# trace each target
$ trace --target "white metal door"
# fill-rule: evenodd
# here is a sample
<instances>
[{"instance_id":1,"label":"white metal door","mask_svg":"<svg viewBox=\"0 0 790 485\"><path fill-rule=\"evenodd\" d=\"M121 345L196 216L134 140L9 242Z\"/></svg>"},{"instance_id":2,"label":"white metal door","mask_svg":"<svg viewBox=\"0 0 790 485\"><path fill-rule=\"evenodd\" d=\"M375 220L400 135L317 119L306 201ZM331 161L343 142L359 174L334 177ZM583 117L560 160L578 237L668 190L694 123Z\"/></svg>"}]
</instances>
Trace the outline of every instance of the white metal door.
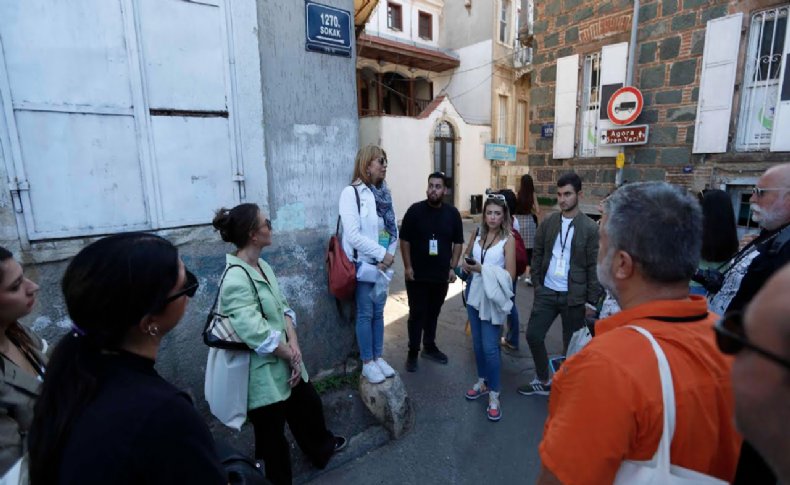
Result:
<instances>
[{"instance_id":1,"label":"white metal door","mask_svg":"<svg viewBox=\"0 0 790 485\"><path fill-rule=\"evenodd\" d=\"M29 239L58 238L207 223L214 208L239 202L239 191L234 181L243 180L236 156L232 103L229 38L224 0L69 0L26 0L22 2L0 2L0 98L4 110L0 119L1 141L12 189L23 212Z\"/></svg>"}]
</instances>

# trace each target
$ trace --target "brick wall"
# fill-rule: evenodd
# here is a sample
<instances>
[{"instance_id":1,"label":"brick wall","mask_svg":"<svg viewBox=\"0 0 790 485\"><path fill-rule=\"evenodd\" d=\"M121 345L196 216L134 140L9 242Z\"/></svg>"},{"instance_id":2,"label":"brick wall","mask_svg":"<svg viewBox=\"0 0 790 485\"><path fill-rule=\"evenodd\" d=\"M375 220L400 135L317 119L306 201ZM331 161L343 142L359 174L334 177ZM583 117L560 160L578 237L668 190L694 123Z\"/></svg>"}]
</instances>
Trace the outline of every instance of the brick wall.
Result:
<instances>
[{"instance_id":1,"label":"brick wall","mask_svg":"<svg viewBox=\"0 0 790 485\"><path fill-rule=\"evenodd\" d=\"M767 162L789 161L790 154L748 153L732 153L717 155L692 155L692 150L706 22L741 10L747 19L751 10L781 4L788 1L760 0L731 1L715 0L646 0L640 8L634 84L644 93L645 108L634 124L650 124L649 144L641 147L627 147L624 179L630 181L665 180L699 190L710 184L716 173L760 174ZM554 193L554 183L563 172L575 171L582 176L587 196L595 200L613 190L616 174L613 158L554 160L552 156L553 140L541 138L541 125L554 122L556 59L573 54L583 55L601 51L602 46L630 41L633 6L632 0L535 0L534 47L535 54L530 97L530 168L536 179L536 189L540 195ZM737 116L737 91L732 116ZM581 101L582 82L580 75L579 96ZM736 84L743 75L740 66ZM742 44L741 59L746 48ZM732 122L731 135L736 126Z\"/></svg>"}]
</instances>

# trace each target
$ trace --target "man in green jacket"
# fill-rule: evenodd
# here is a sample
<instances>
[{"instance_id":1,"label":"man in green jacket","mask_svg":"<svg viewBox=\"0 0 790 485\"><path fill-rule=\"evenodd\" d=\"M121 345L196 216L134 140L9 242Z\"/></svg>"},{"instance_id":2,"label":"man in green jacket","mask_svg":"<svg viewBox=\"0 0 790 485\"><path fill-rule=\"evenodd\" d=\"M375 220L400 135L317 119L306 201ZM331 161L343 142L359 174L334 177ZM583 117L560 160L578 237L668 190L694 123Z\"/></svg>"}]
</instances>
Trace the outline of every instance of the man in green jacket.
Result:
<instances>
[{"instance_id":1,"label":"man in green jacket","mask_svg":"<svg viewBox=\"0 0 790 485\"><path fill-rule=\"evenodd\" d=\"M558 315L562 316L563 338L563 354L566 353L572 334L585 324L585 316L594 314L595 306L601 291L596 272L598 252L598 226L594 221L580 211L578 205L582 195L582 180L576 173L569 173L562 176L557 183L558 202L561 212L551 214L538 226L535 238L531 269L531 278L534 285L534 302L527 329L526 338L533 357L537 376L531 383L518 387L518 393L525 395L549 395L551 387L545 338L547 332Z\"/></svg>"}]
</instances>

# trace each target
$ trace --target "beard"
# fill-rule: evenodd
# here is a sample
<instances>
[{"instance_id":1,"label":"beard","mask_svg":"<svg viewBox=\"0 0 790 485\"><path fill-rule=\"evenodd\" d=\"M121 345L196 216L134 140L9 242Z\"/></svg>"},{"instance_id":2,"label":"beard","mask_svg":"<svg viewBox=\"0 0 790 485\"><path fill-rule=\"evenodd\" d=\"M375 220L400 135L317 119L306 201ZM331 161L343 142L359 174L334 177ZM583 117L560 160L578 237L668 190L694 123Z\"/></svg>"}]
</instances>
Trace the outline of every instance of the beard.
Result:
<instances>
[{"instance_id":1,"label":"beard","mask_svg":"<svg viewBox=\"0 0 790 485\"><path fill-rule=\"evenodd\" d=\"M752 219L760 225L764 229L769 230L773 230L778 228L784 224L790 221L790 211L780 203L781 199L779 199L767 208L763 208L756 204L751 204L752 215Z\"/></svg>"},{"instance_id":2,"label":"beard","mask_svg":"<svg viewBox=\"0 0 790 485\"><path fill-rule=\"evenodd\" d=\"M603 261L602 261L597 264L596 271L599 282L615 299L619 303L619 295L615 284L615 280L612 273L612 265L615 252L614 248L611 248L607 253Z\"/></svg>"}]
</instances>

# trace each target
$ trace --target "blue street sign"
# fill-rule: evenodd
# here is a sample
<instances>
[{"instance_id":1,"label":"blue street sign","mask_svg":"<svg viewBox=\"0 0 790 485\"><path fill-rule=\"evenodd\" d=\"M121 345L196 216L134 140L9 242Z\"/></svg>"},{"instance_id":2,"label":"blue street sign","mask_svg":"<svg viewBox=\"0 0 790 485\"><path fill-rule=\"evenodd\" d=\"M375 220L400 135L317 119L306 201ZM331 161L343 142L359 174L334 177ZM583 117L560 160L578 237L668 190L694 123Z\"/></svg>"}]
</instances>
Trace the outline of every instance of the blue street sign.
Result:
<instances>
[{"instance_id":1,"label":"blue street sign","mask_svg":"<svg viewBox=\"0 0 790 485\"><path fill-rule=\"evenodd\" d=\"M549 123L547 124L543 124L542 126L541 133L541 137L545 139L548 138L553 138L554 130L554 125L553 123Z\"/></svg>"},{"instance_id":2,"label":"blue street sign","mask_svg":"<svg viewBox=\"0 0 790 485\"><path fill-rule=\"evenodd\" d=\"M350 12L332 7L319 4L306 0L306 50L345 57L351 57L352 21Z\"/></svg>"},{"instance_id":3,"label":"blue street sign","mask_svg":"<svg viewBox=\"0 0 790 485\"><path fill-rule=\"evenodd\" d=\"M510 145L487 143L485 146L485 158L489 160L512 161L516 160L516 145Z\"/></svg>"}]
</instances>

